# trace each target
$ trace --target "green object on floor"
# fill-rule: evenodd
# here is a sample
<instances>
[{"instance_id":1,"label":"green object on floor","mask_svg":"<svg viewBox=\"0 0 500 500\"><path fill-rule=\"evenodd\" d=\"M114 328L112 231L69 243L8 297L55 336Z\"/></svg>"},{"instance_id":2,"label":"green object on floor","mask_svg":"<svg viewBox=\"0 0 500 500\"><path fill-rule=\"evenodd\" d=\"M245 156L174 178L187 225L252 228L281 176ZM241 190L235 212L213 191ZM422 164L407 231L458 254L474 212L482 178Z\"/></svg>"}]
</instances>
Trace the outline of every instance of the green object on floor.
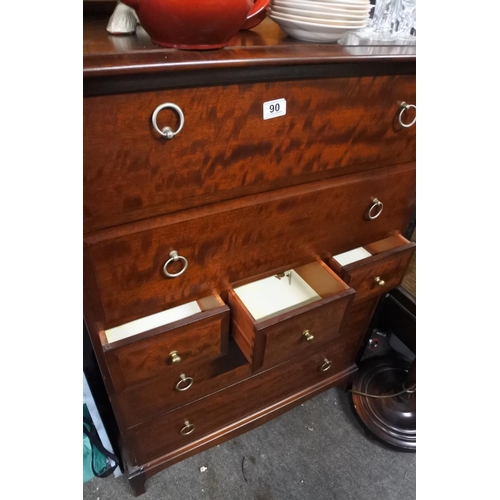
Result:
<instances>
[{"instance_id":1,"label":"green object on floor","mask_svg":"<svg viewBox=\"0 0 500 500\"><path fill-rule=\"evenodd\" d=\"M117 468L117 459L113 454L104 449L102 445L86 405L84 403L83 408L83 482L89 481L95 477L107 477ZM108 466L108 457L114 462L114 466Z\"/></svg>"}]
</instances>

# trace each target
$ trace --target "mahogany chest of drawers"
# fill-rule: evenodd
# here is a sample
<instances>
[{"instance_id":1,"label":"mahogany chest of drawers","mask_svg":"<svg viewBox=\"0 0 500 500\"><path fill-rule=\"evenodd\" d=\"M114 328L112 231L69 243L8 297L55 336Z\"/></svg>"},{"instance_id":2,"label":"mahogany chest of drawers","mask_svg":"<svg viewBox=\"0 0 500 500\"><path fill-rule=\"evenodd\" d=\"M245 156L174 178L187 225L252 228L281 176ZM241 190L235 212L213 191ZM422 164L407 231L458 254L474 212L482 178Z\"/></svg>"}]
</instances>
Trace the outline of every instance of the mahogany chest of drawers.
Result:
<instances>
[{"instance_id":1,"label":"mahogany chest of drawers","mask_svg":"<svg viewBox=\"0 0 500 500\"><path fill-rule=\"evenodd\" d=\"M347 382L357 369L355 361L381 293L400 285L415 246L402 236L415 208L415 129L413 111L415 100L415 54L412 48L371 48L307 44L289 39L268 19L253 31L241 32L225 50L202 52L185 52L154 47L141 29L134 37L107 37L104 18L88 18L84 24L84 317L121 434L121 454L134 494L143 493L147 478L173 463L255 427L328 388ZM286 114L264 120L263 103L279 99L286 100ZM291 294L310 294L285 304Z\"/></svg>"}]
</instances>

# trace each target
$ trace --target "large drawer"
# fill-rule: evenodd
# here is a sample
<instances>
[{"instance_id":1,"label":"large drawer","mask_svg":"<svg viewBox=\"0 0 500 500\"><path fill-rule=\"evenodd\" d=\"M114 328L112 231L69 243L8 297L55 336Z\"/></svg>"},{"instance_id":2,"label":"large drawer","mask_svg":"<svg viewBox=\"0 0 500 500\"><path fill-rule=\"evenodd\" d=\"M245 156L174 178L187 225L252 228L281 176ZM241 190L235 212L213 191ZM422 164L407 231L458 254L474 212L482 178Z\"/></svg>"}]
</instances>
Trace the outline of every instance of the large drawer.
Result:
<instances>
[{"instance_id":1,"label":"large drawer","mask_svg":"<svg viewBox=\"0 0 500 500\"><path fill-rule=\"evenodd\" d=\"M246 359L234 341L230 341L227 354L209 362L192 364L184 367L179 366L173 367L173 373L161 375L152 380L134 386L117 395L116 400L120 407L122 416L126 427L132 427L174 409L213 393L226 388L251 376L251 368Z\"/></svg>"},{"instance_id":2,"label":"large drawer","mask_svg":"<svg viewBox=\"0 0 500 500\"><path fill-rule=\"evenodd\" d=\"M91 97L84 99L84 231L101 228L188 208L379 166L380 162L401 163L415 160L416 127L402 128L397 119L402 101L415 105L416 88L414 75L356 77L233 85L213 88L182 89L142 93ZM164 102L180 106L185 118L183 129L170 140L161 137L152 126L153 111ZM263 120L263 102L281 98L286 99L286 116ZM159 129L169 126L175 131L181 121L172 110L163 110L157 116Z\"/></svg>"},{"instance_id":3,"label":"large drawer","mask_svg":"<svg viewBox=\"0 0 500 500\"><path fill-rule=\"evenodd\" d=\"M158 418L135 427L127 433L128 440L131 444L138 464L145 463L213 432L222 427L290 396L330 377L352 365L359 346L360 339L355 337L347 337L325 345L313 354L287 363L262 373L219 392L166 414Z\"/></svg>"},{"instance_id":4,"label":"large drawer","mask_svg":"<svg viewBox=\"0 0 500 500\"><path fill-rule=\"evenodd\" d=\"M214 289L226 290L235 282L282 268L312 261L318 256L322 258L386 237L393 230L403 231L413 211L415 200L415 163L410 163L308 184L169 215L85 235L84 281L96 311L101 311L104 324L128 321L163 309L164 304L176 305L210 294ZM174 250L189 263L184 273L174 278L165 277L164 268ZM378 218L369 221L366 214L375 197L384 201L384 209ZM170 263L167 271L173 275L182 271L176 265L186 266L179 261Z\"/></svg>"}]
</instances>

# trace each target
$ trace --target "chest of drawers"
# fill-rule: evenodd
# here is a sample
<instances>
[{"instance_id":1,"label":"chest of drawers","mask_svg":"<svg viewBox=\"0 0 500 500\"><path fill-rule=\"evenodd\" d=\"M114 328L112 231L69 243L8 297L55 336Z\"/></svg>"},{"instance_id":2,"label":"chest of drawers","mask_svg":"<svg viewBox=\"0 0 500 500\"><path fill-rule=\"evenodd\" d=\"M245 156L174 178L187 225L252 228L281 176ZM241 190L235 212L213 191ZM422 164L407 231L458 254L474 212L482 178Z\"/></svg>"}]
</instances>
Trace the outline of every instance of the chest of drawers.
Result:
<instances>
[{"instance_id":1,"label":"chest of drawers","mask_svg":"<svg viewBox=\"0 0 500 500\"><path fill-rule=\"evenodd\" d=\"M355 361L380 294L400 284L415 247L402 236L415 208L415 126L404 126L414 118L404 103L415 103L415 55L412 48L371 48L307 44L289 39L268 19L253 31L241 32L226 49L199 53L155 48L143 31L130 38L107 37L104 20L96 17L84 22L84 317L121 434L121 454L134 494L143 493L146 479L173 463L255 427L328 388L348 381L357 369ZM260 318L238 293L244 285L265 286L266 279L292 280L311 295ZM263 103L277 99L286 99L286 115L263 120ZM277 303L287 294L276 292Z\"/></svg>"}]
</instances>

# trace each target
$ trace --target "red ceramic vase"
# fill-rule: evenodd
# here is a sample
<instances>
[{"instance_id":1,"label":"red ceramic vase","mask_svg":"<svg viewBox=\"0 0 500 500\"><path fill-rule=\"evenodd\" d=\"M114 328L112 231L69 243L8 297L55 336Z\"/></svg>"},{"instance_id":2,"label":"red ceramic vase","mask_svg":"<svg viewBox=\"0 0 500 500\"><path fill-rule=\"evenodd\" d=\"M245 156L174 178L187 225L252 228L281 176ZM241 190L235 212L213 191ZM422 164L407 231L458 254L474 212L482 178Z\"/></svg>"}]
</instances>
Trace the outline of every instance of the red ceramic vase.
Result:
<instances>
[{"instance_id":1,"label":"red ceramic vase","mask_svg":"<svg viewBox=\"0 0 500 500\"><path fill-rule=\"evenodd\" d=\"M216 49L226 46L229 41L243 26L248 24L254 18L260 16L271 0L215 0L120 0L125 4L133 8L136 12L142 26L155 44L166 47L195 50Z\"/></svg>"}]
</instances>

